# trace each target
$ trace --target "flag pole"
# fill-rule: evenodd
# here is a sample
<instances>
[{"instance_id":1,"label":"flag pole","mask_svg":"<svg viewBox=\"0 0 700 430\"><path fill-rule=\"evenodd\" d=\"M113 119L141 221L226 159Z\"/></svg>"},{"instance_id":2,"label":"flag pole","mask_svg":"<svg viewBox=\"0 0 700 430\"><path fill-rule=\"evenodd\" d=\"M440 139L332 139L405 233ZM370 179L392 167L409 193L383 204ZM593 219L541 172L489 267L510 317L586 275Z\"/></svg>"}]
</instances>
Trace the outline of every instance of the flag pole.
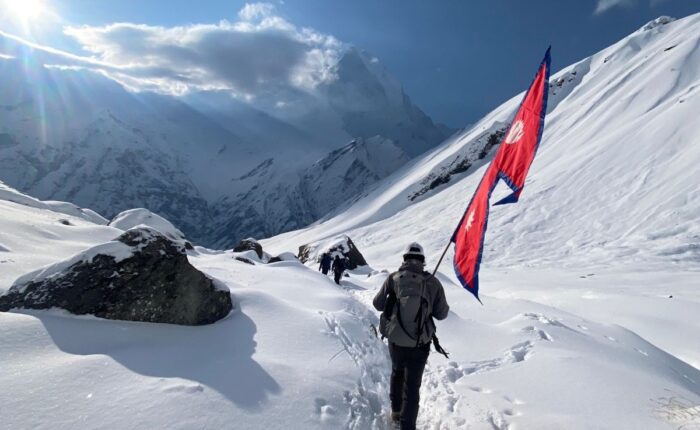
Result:
<instances>
[{"instance_id":1,"label":"flag pole","mask_svg":"<svg viewBox=\"0 0 700 430\"><path fill-rule=\"evenodd\" d=\"M444 250L432 274L434 277L445 255L449 248L451 243L452 243L452 239L451 238Z\"/></svg>"}]
</instances>

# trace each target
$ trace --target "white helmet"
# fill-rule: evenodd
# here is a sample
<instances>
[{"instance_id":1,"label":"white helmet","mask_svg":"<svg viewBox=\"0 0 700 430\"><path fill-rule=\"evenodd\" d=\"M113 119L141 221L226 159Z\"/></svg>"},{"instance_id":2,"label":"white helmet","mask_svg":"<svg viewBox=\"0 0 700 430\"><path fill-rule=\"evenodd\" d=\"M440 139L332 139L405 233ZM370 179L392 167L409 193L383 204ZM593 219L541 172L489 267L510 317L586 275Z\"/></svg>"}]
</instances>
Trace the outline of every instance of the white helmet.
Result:
<instances>
[{"instance_id":1,"label":"white helmet","mask_svg":"<svg viewBox=\"0 0 700 430\"><path fill-rule=\"evenodd\" d=\"M416 242L412 242L405 249L403 256L404 260L410 258L414 258L424 262L425 260L425 256L424 251L422 246Z\"/></svg>"}]
</instances>

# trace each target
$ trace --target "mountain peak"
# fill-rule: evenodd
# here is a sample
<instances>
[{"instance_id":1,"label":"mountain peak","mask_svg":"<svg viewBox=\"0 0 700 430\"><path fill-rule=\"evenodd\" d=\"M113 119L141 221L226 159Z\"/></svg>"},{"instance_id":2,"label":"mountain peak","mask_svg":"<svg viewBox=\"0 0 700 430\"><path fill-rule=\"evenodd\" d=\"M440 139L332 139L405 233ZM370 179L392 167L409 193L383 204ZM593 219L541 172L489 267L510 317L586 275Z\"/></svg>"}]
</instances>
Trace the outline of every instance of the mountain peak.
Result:
<instances>
[{"instance_id":1,"label":"mountain peak","mask_svg":"<svg viewBox=\"0 0 700 430\"><path fill-rule=\"evenodd\" d=\"M650 21L639 29L638 32L648 31L665 25L675 21L677 19L672 17L666 16L662 16Z\"/></svg>"}]
</instances>

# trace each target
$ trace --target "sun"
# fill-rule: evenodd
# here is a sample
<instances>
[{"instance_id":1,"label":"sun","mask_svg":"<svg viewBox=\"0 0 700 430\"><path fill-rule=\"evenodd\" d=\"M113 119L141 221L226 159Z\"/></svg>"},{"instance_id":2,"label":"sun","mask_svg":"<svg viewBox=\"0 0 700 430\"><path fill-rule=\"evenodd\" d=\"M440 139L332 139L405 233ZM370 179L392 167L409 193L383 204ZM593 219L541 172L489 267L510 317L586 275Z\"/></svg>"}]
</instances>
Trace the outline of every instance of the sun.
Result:
<instances>
[{"instance_id":1,"label":"sun","mask_svg":"<svg viewBox=\"0 0 700 430\"><path fill-rule=\"evenodd\" d=\"M9 16L19 22L22 26L26 27L37 22L39 20L48 12L48 8L44 0L0 0L2 7Z\"/></svg>"}]
</instances>

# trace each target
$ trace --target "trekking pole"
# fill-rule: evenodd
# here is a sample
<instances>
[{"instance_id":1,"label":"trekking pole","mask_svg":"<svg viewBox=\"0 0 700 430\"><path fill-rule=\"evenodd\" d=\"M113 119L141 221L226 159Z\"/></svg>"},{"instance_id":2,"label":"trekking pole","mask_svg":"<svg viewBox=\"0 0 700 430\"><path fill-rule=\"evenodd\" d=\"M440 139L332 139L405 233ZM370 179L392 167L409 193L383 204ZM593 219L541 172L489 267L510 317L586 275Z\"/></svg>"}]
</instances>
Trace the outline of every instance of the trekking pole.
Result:
<instances>
[{"instance_id":1,"label":"trekking pole","mask_svg":"<svg viewBox=\"0 0 700 430\"><path fill-rule=\"evenodd\" d=\"M452 242L451 238L444 250L432 274L434 277L442 261Z\"/></svg>"}]
</instances>

